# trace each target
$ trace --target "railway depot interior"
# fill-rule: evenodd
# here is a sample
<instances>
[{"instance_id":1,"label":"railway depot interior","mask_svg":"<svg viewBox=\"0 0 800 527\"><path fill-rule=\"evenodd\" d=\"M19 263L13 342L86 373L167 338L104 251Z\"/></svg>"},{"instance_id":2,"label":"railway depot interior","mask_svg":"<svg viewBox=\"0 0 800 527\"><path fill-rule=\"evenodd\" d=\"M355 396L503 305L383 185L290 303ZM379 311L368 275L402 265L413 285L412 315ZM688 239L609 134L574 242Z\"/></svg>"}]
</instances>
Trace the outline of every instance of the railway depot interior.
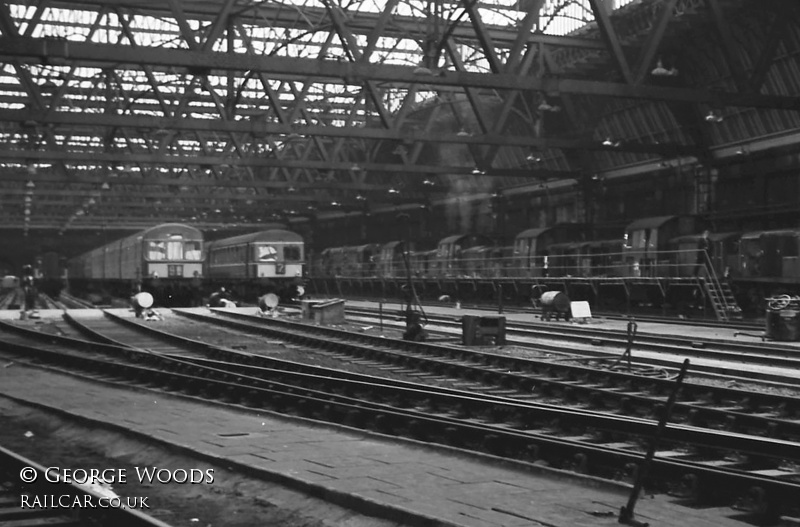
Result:
<instances>
[{"instance_id":1,"label":"railway depot interior","mask_svg":"<svg viewBox=\"0 0 800 527\"><path fill-rule=\"evenodd\" d=\"M800 489L796 353L800 340L800 6L794 0L398 0L383 2L331 0L135 2L38 0L0 3L0 362L0 414L19 427L57 415L65 424L46 428L54 445L77 415L69 400L87 402L82 426L108 434L109 442L171 443L149 429L148 418L179 437L186 426L204 440L178 442L186 458L236 465L231 479L255 475L314 499L315 518L296 515L288 493L279 507L286 525L347 525L348 510L361 515L352 525L594 525L617 523L672 525L691 506L697 525L798 525L800 512L788 496ZM153 389L174 414L215 415L228 424L201 429L158 412L119 422L104 405L57 392L85 389L112 400L138 400ZM564 509L556 496L579 496L590 480L632 501L591 494L599 505ZM332 465L303 446L308 437L333 437L327 456L346 455L352 432L359 438L348 461ZM256 525L261 508L237 524L228 514L244 495L224 506L206 495L217 524ZM384 476L373 454L429 468ZM309 360L308 369L287 374L275 361ZM639 484L660 499L636 506ZM422 462L410 453L420 444L437 445ZM190 517L154 515L172 525L194 524ZM284 458L269 441L255 437L286 437ZM173 334L169 350L163 336L138 333L149 327ZM179 496L159 507L191 511ZM386 435L412 442L389 452ZM59 387L33 394L36 378ZM459 485L432 485L449 471ZM36 345L30 329L57 340ZM533 501L516 490L551 492ZM494 480L470 479L490 466ZM267 434L250 429L263 414ZM195 331L203 344L177 341ZM328 505L342 523L323 520ZM397 351L386 351L382 339L399 342ZM486 486L487 506L472 489ZM124 347L124 359L106 357Z\"/></svg>"}]
</instances>

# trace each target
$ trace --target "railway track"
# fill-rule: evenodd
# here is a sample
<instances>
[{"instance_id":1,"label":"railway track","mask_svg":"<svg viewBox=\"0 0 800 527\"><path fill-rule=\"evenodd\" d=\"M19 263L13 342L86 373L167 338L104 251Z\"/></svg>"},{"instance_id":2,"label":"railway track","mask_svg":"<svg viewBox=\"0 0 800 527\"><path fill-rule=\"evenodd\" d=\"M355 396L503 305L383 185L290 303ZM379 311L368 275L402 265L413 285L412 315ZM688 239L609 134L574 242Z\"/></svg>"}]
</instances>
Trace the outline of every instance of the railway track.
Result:
<instances>
[{"instance_id":1,"label":"railway track","mask_svg":"<svg viewBox=\"0 0 800 527\"><path fill-rule=\"evenodd\" d=\"M698 337L678 337L660 334L637 332L634 339L633 359L637 364L676 368L685 357L730 363L737 362L800 371L800 347L770 343L747 343ZM582 355L599 359L616 360L629 344L627 331L584 327L573 325L563 326L556 323L516 323L506 326L506 344L573 356L578 352ZM693 366L695 373L704 372L713 375L722 375L727 379L735 379L747 382L755 379L800 385L800 377L774 375L766 371L749 371L747 377L740 376L728 366L717 366L707 363ZM426 330L450 336L462 334L461 317L428 315ZM379 317L378 309L346 308L347 316L377 324ZM384 321L398 318L383 312ZM576 350L574 345L581 345L580 350Z\"/></svg>"},{"instance_id":2,"label":"railway track","mask_svg":"<svg viewBox=\"0 0 800 527\"><path fill-rule=\"evenodd\" d=\"M24 304L24 300L23 295L20 289L16 289L7 293L0 298L0 309L19 309L22 304Z\"/></svg>"},{"instance_id":3,"label":"railway track","mask_svg":"<svg viewBox=\"0 0 800 527\"><path fill-rule=\"evenodd\" d=\"M654 420L541 404L494 395L437 388L323 371L287 371L288 365L276 366L280 361L234 350L227 350L196 341L184 341L181 355L129 349L120 355L121 346L108 346L116 360L110 362L92 358L58 357L47 351L49 360L65 361L91 371L114 371L114 375L210 397L218 396L256 406L364 427L370 426L382 432L457 445L517 459L544 459L556 467L586 472L608 478L619 478L621 472L633 470L655 428ZM800 447L795 441L703 429L691 426L670 426L657 456L654 474L672 490L683 487L686 493L701 493L713 481L738 495L770 496L772 506L763 500L755 508L774 511L774 499L787 506L786 494L800 490L795 468ZM131 319L119 320L135 331L153 330ZM23 353L40 357L44 353L27 350ZM341 350L346 344L335 344ZM120 329L112 329L118 337Z\"/></svg>"},{"instance_id":4,"label":"railway track","mask_svg":"<svg viewBox=\"0 0 800 527\"><path fill-rule=\"evenodd\" d=\"M35 526L68 527L87 525L116 525L134 527L169 527L169 525L126 505L130 500L113 494L101 493L86 486L70 482L51 483L47 481L59 478L39 464L0 446L0 527L31 527Z\"/></svg>"},{"instance_id":5,"label":"railway track","mask_svg":"<svg viewBox=\"0 0 800 527\"><path fill-rule=\"evenodd\" d=\"M681 318L677 316L662 316L643 313L630 313L608 312L592 310L593 317L614 320L622 320L626 321L633 318L641 322L663 323L667 324L722 329L730 329L749 333L764 331L764 320L746 320L720 321L715 319L705 318ZM513 305L503 305L503 313L517 313L530 314L532 318L542 315L541 309L529 306L521 307ZM488 315L497 314L499 306L495 304L485 304L461 303L461 308L483 311ZM381 299L361 297L344 297L350 300L378 303ZM422 307L452 307L453 303L437 303L433 302ZM388 301L383 298L383 304L397 304L402 305L404 301L398 298Z\"/></svg>"}]
</instances>

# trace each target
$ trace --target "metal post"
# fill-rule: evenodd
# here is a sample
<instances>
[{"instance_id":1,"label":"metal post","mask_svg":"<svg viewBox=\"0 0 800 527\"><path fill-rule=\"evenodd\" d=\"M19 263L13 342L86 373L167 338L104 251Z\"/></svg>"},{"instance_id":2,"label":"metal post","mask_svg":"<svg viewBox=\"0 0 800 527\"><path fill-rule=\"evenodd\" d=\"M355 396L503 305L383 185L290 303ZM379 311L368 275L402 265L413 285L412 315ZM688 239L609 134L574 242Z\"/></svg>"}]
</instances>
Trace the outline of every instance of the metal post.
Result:
<instances>
[{"instance_id":1,"label":"metal post","mask_svg":"<svg viewBox=\"0 0 800 527\"><path fill-rule=\"evenodd\" d=\"M379 303L379 326L381 334L383 333L383 301L382 299Z\"/></svg>"},{"instance_id":2,"label":"metal post","mask_svg":"<svg viewBox=\"0 0 800 527\"><path fill-rule=\"evenodd\" d=\"M627 355L628 367L629 372L631 368L632 348L634 339L638 329L638 324L632 319L628 322L627 329L627 346L625 354Z\"/></svg>"},{"instance_id":3,"label":"metal post","mask_svg":"<svg viewBox=\"0 0 800 527\"><path fill-rule=\"evenodd\" d=\"M671 414L673 407L687 370L690 363L689 359L685 359L677 378L675 386L666 403L663 414L660 418L657 429L651 440L649 447L642 464L637 472L636 479L627 504L621 508L618 522L639 527L648 527L648 523L637 521L634 516L634 509L643 485L643 482L646 477L655 454L657 444L665 428Z\"/></svg>"},{"instance_id":4,"label":"metal post","mask_svg":"<svg viewBox=\"0 0 800 527\"><path fill-rule=\"evenodd\" d=\"M498 283L498 314L502 314L503 312L503 288L502 283Z\"/></svg>"},{"instance_id":5,"label":"metal post","mask_svg":"<svg viewBox=\"0 0 800 527\"><path fill-rule=\"evenodd\" d=\"M634 339L638 329L638 325L631 316L627 326L627 346L625 351L615 362L611 364L610 368L612 368L623 359L627 360L628 371L630 371L632 367L631 361L632 357L632 348L634 341Z\"/></svg>"}]
</instances>

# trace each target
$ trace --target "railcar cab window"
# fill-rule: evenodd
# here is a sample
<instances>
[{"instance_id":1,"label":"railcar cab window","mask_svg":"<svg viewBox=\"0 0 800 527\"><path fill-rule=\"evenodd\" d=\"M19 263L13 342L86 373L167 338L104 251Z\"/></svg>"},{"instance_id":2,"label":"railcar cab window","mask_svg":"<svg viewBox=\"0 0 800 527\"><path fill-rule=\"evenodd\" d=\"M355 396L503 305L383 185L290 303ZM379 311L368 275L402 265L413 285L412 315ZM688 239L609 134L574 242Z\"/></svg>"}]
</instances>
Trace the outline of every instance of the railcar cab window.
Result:
<instances>
[{"instance_id":1,"label":"railcar cab window","mask_svg":"<svg viewBox=\"0 0 800 527\"><path fill-rule=\"evenodd\" d=\"M169 239L166 243L167 255L167 259L172 260L178 260L183 259L183 239L182 235L170 235Z\"/></svg>"},{"instance_id":2,"label":"railcar cab window","mask_svg":"<svg viewBox=\"0 0 800 527\"><path fill-rule=\"evenodd\" d=\"M301 261L301 251L300 246L288 245L284 247L284 260L289 261Z\"/></svg>"},{"instance_id":3,"label":"railcar cab window","mask_svg":"<svg viewBox=\"0 0 800 527\"><path fill-rule=\"evenodd\" d=\"M201 260L201 245L199 241L188 241L184 243L184 259L197 261Z\"/></svg>"},{"instance_id":4,"label":"railcar cab window","mask_svg":"<svg viewBox=\"0 0 800 527\"><path fill-rule=\"evenodd\" d=\"M149 241L148 243L147 258L150 260L164 260L166 257L166 247L165 242L159 241Z\"/></svg>"},{"instance_id":5,"label":"railcar cab window","mask_svg":"<svg viewBox=\"0 0 800 527\"><path fill-rule=\"evenodd\" d=\"M255 247L256 253L256 259L262 262L269 261L273 261L277 260L278 253L276 247L269 245L259 245Z\"/></svg>"}]
</instances>

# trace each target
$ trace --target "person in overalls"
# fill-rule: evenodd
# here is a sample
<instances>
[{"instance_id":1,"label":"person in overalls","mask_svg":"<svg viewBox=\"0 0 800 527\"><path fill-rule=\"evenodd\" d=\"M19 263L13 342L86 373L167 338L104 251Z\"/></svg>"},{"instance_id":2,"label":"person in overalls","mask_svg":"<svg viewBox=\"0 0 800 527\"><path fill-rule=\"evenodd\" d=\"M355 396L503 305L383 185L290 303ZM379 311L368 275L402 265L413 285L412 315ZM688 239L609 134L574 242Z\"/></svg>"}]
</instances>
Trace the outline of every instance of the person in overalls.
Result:
<instances>
[{"instance_id":1,"label":"person in overalls","mask_svg":"<svg viewBox=\"0 0 800 527\"><path fill-rule=\"evenodd\" d=\"M33 274L33 269L29 264L23 267L23 275L22 284L24 295L24 310L28 312L35 310L35 305L37 293L35 286L35 280Z\"/></svg>"}]
</instances>

